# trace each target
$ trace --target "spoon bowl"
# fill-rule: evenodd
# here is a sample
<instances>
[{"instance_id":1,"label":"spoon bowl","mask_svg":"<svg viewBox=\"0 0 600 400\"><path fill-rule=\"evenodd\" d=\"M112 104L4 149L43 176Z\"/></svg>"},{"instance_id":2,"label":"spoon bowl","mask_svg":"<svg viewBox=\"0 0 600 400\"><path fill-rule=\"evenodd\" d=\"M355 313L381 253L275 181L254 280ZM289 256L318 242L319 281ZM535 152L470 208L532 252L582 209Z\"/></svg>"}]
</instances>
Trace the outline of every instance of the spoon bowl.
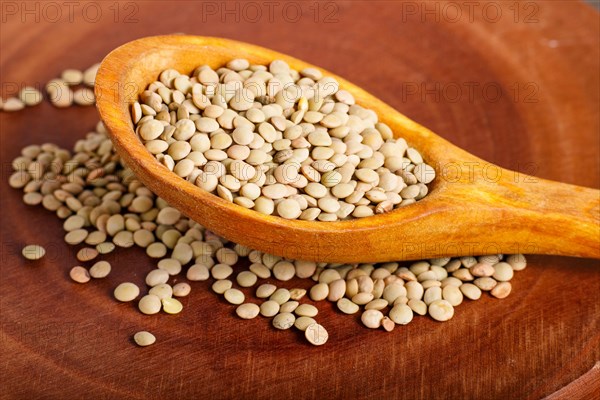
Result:
<instances>
[{"instance_id":1,"label":"spoon bowl","mask_svg":"<svg viewBox=\"0 0 600 400\"><path fill-rule=\"evenodd\" d=\"M118 153L142 183L179 210L208 229L234 242L265 252L295 259L345 263L397 261L453 256L507 253L548 254L600 258L600 191L568 184L549 181L501 168L466 152L403 115L377 98L333 73L286 55L261 47L228 39L180 35L170 35L144 38L130 42L112 51L103 61L97 75L95 88L98 109ZM129 109L140 93L166 69L173 68L187 75L203 63L215 69L235 58L245 58L254 64L267 64L276 59L284 60L294 69L317 68L338 81L341 88L353 94L357 103L375 111L382 122L390 126L395 136L405 138L436 171L436 177L429 187L429 195L413 204L370 217L334 222L290 220L253 211L220 198L177 176L157 161L135 134Z\"/></svg>"}]
</instances>

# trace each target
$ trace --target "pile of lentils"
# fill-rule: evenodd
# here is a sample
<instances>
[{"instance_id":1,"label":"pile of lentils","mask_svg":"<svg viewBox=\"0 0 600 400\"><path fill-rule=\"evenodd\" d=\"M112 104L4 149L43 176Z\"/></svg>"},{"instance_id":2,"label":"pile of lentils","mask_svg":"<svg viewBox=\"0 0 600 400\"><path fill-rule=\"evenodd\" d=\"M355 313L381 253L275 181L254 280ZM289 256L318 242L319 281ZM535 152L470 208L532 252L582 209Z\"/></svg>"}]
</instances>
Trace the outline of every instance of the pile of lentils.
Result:
<instances>
[{"instance_id":1,"label":"pile of lentils","mask_svg":"<svg viewBox=\"0 0 600 400\"><path fill-rule=\"evenodd\" d=\"M229 242L186 217L143 185L116 153L102 123L98 123L95 130L76 142L72 152L50 143L26 146L11 164L15 172L9 178L10 187L23 190L23 203L33 206L40 205L62 218L66 244L77 247L76 257L81 264L71 268L70 277L75 283L82 284L109 277L112 265L101 257L120 248L139 246L156 262L156 268L147 274L144 289L129 281L116 284L113 293L115 300L121 302L136 302L141 313L150 315L162 312L176 314L182 311L184 305L177 299L190 295L195 281L212 281L212 290L236 307L237 317L250 320L260 315L270 319L274 328L280 330L294 328L303 331L309 344L322 345L328 340L328 331L317 322L319 308L301 299L309 298L314 302L328 300L335 303L342 314L360 314L365 327L390 331L397 325L406 325L417 315L428 315L439 322L453 318L455 307L466 300L478 300L484 291L499 299L510 295L512 274L527 267L524 255L440 258L403 265L396 262L373 264L335 264L285 259ZM27 260L39 260L45 256L45 249L38 244L24 246L22 253ZM151 332L139 331L132 337L139 346L151 345L157 340ZM309 290L285 284L295 278L306 279L315 282ZM253 299L247 299L243 291L256 286ZM250 262L239 263L246 257Z\"/></svg>"},{"instance_id":2,"label":"pile of lentils","mask_svg":"<svg viewBox=\"0 0 600 400\"><path fill-rule=\"evenodd\" d=\"M64 108L72 106L74 104L81 106L90 106L95 104L95 95L93 90L96 74L101 64L97 63L83 71L75 69L66 69L61 73L59 78L50 80L45 86L47 97L51 104L58 108ZM31 86L26 86L21 88L16 96L5 99L0 98L0 110L7 112L14 112L19 111L27 107L32 107L41 103L45 99L42 93L38 88Z\"/></svg>"},{"instance_id":3,"label":"pile of lentils","mask_svg":"<svg viewBox=\"0 0 600 400\"><path fill-rule=\"evenodd\" d=\"M414 203L427 195L429 183L435 178L435 170L423 161L422 155L402 138L395 138L389 126L379 121L376 113L357 104L351 93L339 89L338 81L311 67L297 72L284 61L276 60L267 65L251 65L246 59L235 59L215 71L208 66L200 66L189 76L172 69L165 70L140 96L140 100L132 105L131 114L138 135L147 149L160 163L180 177L228 201L259 212L288 219L333 221L372 216Z\"/></svg>"}]
</instances>

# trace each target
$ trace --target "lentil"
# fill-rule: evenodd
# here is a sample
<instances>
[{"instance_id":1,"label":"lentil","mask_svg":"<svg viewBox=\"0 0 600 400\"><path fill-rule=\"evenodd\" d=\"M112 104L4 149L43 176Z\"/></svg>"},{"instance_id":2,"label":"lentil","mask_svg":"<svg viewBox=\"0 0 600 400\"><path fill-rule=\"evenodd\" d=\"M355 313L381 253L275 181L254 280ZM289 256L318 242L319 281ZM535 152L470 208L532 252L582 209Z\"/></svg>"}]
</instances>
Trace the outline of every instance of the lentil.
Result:
<instances>
[{"instance_id":1,"label":"lentil","mask_svg":"<svg viewBox=\"0 0 600 400\"><path fill-rule=\"evenodd\" d=\"M337 301L337 306L339 310L346 314L353 314L357 313L360 309L358 305L354 303L350 300L346 298L341 298L341 299Z\"/></svg>"},{"instance_id":2,"label":"lentil","mask_svg":"<svg viewBox=\"0 0 600 400\"><path fill-rule=\"evenodd\" d=\"M145 331L139 331L141 332L137 332L134 336L134 340L138 346L145 347L153 344L157 341L156 340L155 336L149 332Z\"/></svg>"},{"instance_id":3,"label":"lentil","mask_svg":"<svg viewBox=\"0 0 600 400\"><path fill-rule=\"evenodd\" d=\"M279 303L273 300L267 300L260 305L260 314L266 317L272 317L278 314L280 310L280 306Z\"/></svg>"},{"instance_id":4,"label":"lentil","mask_svg":"<svg viewBox=\"0 0 600 400\"><path fill-rule=\"evenodd\" d=\"M291 313L287 312L283 312L285 313L280 313L276 315L273 319L272 323L274 327L281 330L285 330L290 328L294 325L296 317Z\"/></svg>"},{"instance_id":5,"label":"lentil","mask_svg":"<svg viewBox=\"0 0 600 400\"><path fill-rule=\"evenodd\" d=\"M395 323L401 325L405 325L411 322L413 318L413 310L407 305L396 305L389 311L389 318Z\"/></svg>"},{"instance_id":6,"label":"lentil","mask_svg":"<svg viewBox=\"0 0 600 400\"><path fill-rule=\"evenodd\" d=\"M395 328L395 323L387 316L383 318L381 324L385 331L390 332Z\"/></svg>"},{"instance_id":7,"label":"lentil","mask_svg":"<svg viewBox=\"0 0 600 400\"><path fill-rule=\"evenodd\" d=\"M473 284L469 283L463 283L459 288L464 295L466 297L472 300L478 300L481 296L481 289Z\"/></svg>"},{"instance_id":8,"label":"lentil","mask_svg":"<svg viewBox=\"0 0 600 400\"><path fill-rule=\"evenodd\" d=\"M201 264L196 264L191 266L188 270L186 274L187 279L191 281L204 281L208 279L210 274L208 269L205 265Z\"/></svg>"},{"instance_id":9,"label":"lentil","mask_svg":"<svg viewBox=\"0 0 600 400\"><path fill-rule=\"evenodd\" d=\"M318 313L318 309L314 306L309 304L302 304L297 307L294 312L299 316L311 317L315 317Z\"/></svg>"},{"instance_id":10,"label":"lentil","mask_svg":"<svg viewBox=\"0 0 600 400\"><path fill-rule=\"evenodd\" d=\"M162 308L166 313L171 314L177 314L182 311L183 307L182 303L178 300L174 298L161 298Z\"/></svg>"},{"instance_id":11,"label":"lentil","mask_svg":"<svg viewBox=\"0 0 600 400\"><path fill-rule=\"evenodd\" d=\"M276 290L278 288L274 285L270 284L262 284L257 288L256 293L256 297L261 298L267 298L271 296Z\"/></svg>"},{"instance_id":12,"label":"lentil","mask_svg":"<svg viewBox=\"0 0 600 400\"><path fill-rule=\"evenodd\" d=\"M139 295L140 291L137 285L129 282L125 282L118 285L115 289L113 294L115 298L119 301L124 302L128 302L134 300Z\"/></svg>"},{"instance_id":13,"label":"lentil","mask_svg":"<svg viewBox=\"0 0 600 400\"><path fill-rule=\"evenodd\" d=\"M298 330L302 331L306 331L307 327L311 325L316 323L317 322L313 318L304 316L301 316L295 319L294 325Z\"/></svg>"},{"instance_id":14,"label":"lentil","mask_svg":"<svg viewBox=\"0 0 600 400\"><path fill-rule=\"evenodd\" d=\"M291 300L290 300L280 306L280 312L294 312L299 305L299 302Z\"/></svg>"},{"instance_id":15,"label":"lentil","mask_svg":"<svg viewBox=\"0 0 600 400\"><path fill-rule=\"evenodd\" d=\"M79 261L83 262L90 261L97 257L99 253L95 248L90 248L84 247L78 251L76 257Z\"/></svg>"},{"instance_id":16,"label":"lentil","mask_svg":"<svg viewBox=\"0 0 600 400\"><path fill-rule=\"evenodd\" d=\"M268 298L271 300L276 301L280 306L290 300L290 293L287 289L283 288L278 288L280 289L275 290L271 296Z\"/></svg>"},{"instance_id":17,"label":"lentil","mask_svg":"<svg viewBox=\"0 0 600 400\"><path fill-rule=\"evenodd\" d=\"M423 301L414 299L410 299L407 304L411 309L411 310L420 315L425 315L427 312L427 306Z\"/></svg>"},{"instance_id":18,"label":"lentil","mask_svg":"<svg viewBox=\"0 0 600 400\"><path fill-rule=\"evenodd\" d=\"M90 276L87 270L83 267L79 266L74 266L70 271L70 276L72 280L78 283L85 283L89 282L90 278Z\"/></svg>"},{"instance_id":19,"label":"lentil","mask_svg":"<svg viewBox=\"0 0 600 400\"><path fill-rule=\"evenodd\" d=\"M188 295L191 291L191 287L188 283L183 282L179 283L178 283L173 286L172 291L173 295L177 297L184 297Z\"/></svg>"},{"instance_id":20,"label":"lentil","mask_svg":"<svg viewBox=\"0 0 600 400\"><path fill-rule=\"evenodd\" d=\"M145 281L148 286L152 287L157 285L166 283L167 282L169 278L169 274L164 270L160 269L156 269L151 271L146 275L146 277Z\"/></svg>"},{"instance_id":21,"label":"lentil","mask_svg":"<svg viewBox=\"0 0 600 400\"><path fill-rule=\"evenodd\" d=\"M375 329L379 328L384 317L383 313L378 310L365 310L361 316L361 320L366 327L370 328Z\"/></svg>"},{"instance_id":22,"label":"lentil","mask_svg":"<svg viewBox=\"0 0 600 400\"><path fill-rule=\"evenodd\" d=\"M213 283L212 288L215 293L219 294L223 294L232 287L232 283L230 280L224 279L222 280L217 280Z\"/></svg>"},{"instance_id":23,"label":"lentil","mask_svg":"<svg viewBox=\"0 0 600 400\"><path fill-rule=\"evenodd\" d=\"M224 296L227 301L232 304L241 304L244 302L245 298L244 293L237 289L229 288L231 289L227 289L224 293Z\"/></svg>"},{"instance_id":24,"label":"lentil","mask_svg":"<svg viewBox=\"0 0 600 400\"><path fill-rule=\"evenodd\" d=\"M442 289L442 296L444 300L448 301L451 305L455 307L461 304L463 300L463 294L458 286L448 285Z\"/></svg>"},{"instance_id":25,"label":"lentil","mask_svg":"<svg viewBox=\"0 0 600 400\"><path fill-rule=\"evenodd\" d=\"M298 288L294 288L289 290L290 294L290 299L293 300L299 300L303 298L306 294L307 293L306 289Z\"/></svg>"},{"instance_id":26,"label":"lentil","mask_svg":"<svg viewBox=\"0 0 600 400\"><path fill-rule=\"evenodd\" d=\"M46 251L42 246L38 245L26 245L22 250L22 256L29 260L38 260L44 257Z\"/></svg>"},{"instance_id":27,"label":"lentil","mask_svg":"<svg viewBox=\"0 0 600 400\"><path fill-rule=\"evenodd\" d=\"M428 311L430 316L434 319L438 321L446 321L452 318L454 314L454 309L452 305L448 301L444 300L436 300L429 304Z\"/></svg>"},{"instance_id":28,"label":"lentil","mask_svg":"<svg viewBox=\"0 0 600 400\"><path fill-rule=\"evenodd\" d=\"M168 298L172 297L174 292L174 288L167 284L160 284L153 287L149 290L149 294L151 294L155 295L160 299Z\"/></svg>"},{"instance_id":29,"label":"lentil","mask_svg":"<svg viewBox=\"0 0 600 400\"><path fill-rule=\"evenodd\" d=\"M513 269L509 263L503 262L497 262L493 267L493 278L497 281L505 282L511 280L514 274Z\"/></svg>"},{"instance_id":30,"label":"lentil","mask_svg":"<svg viewBox=\"0 0 600 400\"><path fill-rule=\"evenodd\" d=\"M490 291L491 295L497 298L502 299L507 297L510 293L512 289L512 286L510 282L500 282Z\"/></svg>"},{"instance_id":31,"label":"lentil","mask_svg":"<svg viewBox=\"0 0 600 400\"><path fill-rule=\"evenodd\" d=\"M162 305L161 300L157 295L149 294L144 296L139 300L138 305L138 309L143 313L147 315L151 315L160 312Z\"/></svg>"},{"instance_id":32,"label":"lentil","mask_svg":"<svg viewBox=\"0 0 600 400\"><path fill-rule=\"evenodd\" d=\"M329 286L325 283L319 283L315 285L310 289L310 298L315 301L319 301L323 300L328 297L329 291Z\"/></svg>"},{"instance_id":33,"label":"lentil","mask_svg":"<svg viewBox=\"0 0 600 400\"><path fill-rule=\"evenodd\" d=\"M97 279L104 278L109 275L109 274L111 270L111 265L109 262L105 261L99 261L92 266L89 271L90 276Z\"/></svg>"},{"instance_id":34,"label":"lentil","mask_svg":"<svg viewBox=\"0 0 600 400\"><path fill-rule=\"evenodd\" d=\"M236 313L240 318L245 319L252 319L259 315L260 309L258 305L251 303L246 303L239 305L236 309Z\"/></svg>"},{"instance_id":35,"label":"lentil","mask_svg":"<svg viewBox=\"0 0 600 400\"><path fill-rule=\"evenodd\" d=\"M526 268L526 261L525 257L521 254L515 254L513 255L509 255L506 260L506 262L510 264L514 271L520 271Z\"/></svg>"},{"instance_id":36,"label":"lentil","mask_svg":"<svg viewBox=\"0 0 600 400\"><path fill-rule=\"evenodd\" d=\"M327 330L320 324L315 323L306 327L305 332L305 337L312 345L319 346L325 344L329 338Z\"/></svg>"}]
</instances>

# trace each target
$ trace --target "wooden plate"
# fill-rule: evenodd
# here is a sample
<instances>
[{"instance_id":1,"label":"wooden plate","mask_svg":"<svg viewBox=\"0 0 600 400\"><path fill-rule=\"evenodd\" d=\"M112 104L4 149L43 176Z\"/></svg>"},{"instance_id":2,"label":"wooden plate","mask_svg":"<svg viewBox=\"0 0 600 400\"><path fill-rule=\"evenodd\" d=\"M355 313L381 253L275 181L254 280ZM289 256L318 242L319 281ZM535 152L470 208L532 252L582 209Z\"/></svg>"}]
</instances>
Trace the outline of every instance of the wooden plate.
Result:
<instances>
[{"instance_id":1,"label":"wooden plate","mask_svg":"<svg viewBox=\"0 0 600 400\"><path fill-rule=\"evenodd\" d=\"M486 296L480 301L459 306L453 320L442 324L422 317L389 333L364 329L356 317L341 316L329 303L320 304L319 321L329 329L330 342L314 349L296 332L276 332L264 318L244 322L234 317L233 309L210 292L206 283L195 283L180 315L141 316L132 304L116 304L109 295L117 284L126 279L140 284L153 263L138 249L119 251L106 258L114 265L109 278L83 286L68 280L68 270L77 263L74 250L63 243L61 222L44 209L23 206L20 193L7 185L11 161L25 144L53 142L68 148L94 126L97 116L93 108L58 110L46 104L15 114L0 113L1 194L0 335L2 398L188 398L194 395L206 398L338 397L391 398L538 398L551 394L585 374L600 358L600 268L599 261L538 256L529 258L529 268L515 275L513 294L503 302ZM242 3L227 2L228 14L221 2L93 2L98 6L76 7L69 22L69 7L63 6L59 22L43 2L37 2L39 23L16 4L17 9L4 9L0 38L2 95L5 99L17 84L42 85L68 67L86 68L117 45L140 36L175 32L228 37L271 47L329 69L347 78L466 150L502 166L547 178L594 187L600 184L599 144L600 36L597 11L580 3L547 2L505 3L495 15L496 2L463 9L458 19L451 2L424 2L351 1L314 4L307 2L280 3L269 16L267 5L256 1L261 17ZM44 245L49 252L40 262L25 262L20 255L21 247L32 242ZM131 335L142 328L154 332L158 344L141 350L132 343ZM581 385L571 386L567 395L584 397L598 387L598 379L586 377ZM294 9L303 15L295 22Z\"/></svg>"}]
</instances>

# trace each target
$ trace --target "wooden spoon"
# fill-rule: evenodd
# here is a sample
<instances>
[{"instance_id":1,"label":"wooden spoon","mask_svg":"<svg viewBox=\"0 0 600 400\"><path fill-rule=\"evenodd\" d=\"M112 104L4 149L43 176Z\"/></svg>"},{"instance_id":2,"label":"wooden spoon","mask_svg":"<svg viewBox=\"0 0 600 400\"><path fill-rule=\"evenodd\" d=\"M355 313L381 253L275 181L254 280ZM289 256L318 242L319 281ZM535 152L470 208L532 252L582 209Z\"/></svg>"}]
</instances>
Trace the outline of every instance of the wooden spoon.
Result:
<instances>
[{"instance_id":1,"label":"wooden spoon","mask_svg":"<svg viewBox=\"0 0 600 400\"><path fill-rule=\"evenodd\" d=\"M337 79L341 87L352 93L358 103L375 111L383 122L389 125L396 135L403 137L435 168L437 176L430 186L430 195L415 204L371 217L337 222L321 222L290 220L264 215L229 202L205 191L169 171L150 154L135 135L130 115L130 106L141 92L165 69L172 68L187 74L203 63L217 69L233 58L247 58L251 63L266 64L275 59L281 59L297 70L314 66L286 55L264 48L236 41L217 38L176 35L143 38L126 44L111 52L103 61L96 79L97 106L117 151L141 181L153 191L187 215L212 231L232 241L266 252L296 259L336 262L375 262L420 259L449 256L507 253L552 254L596 258L600 258L600 191L541 179L504 169L482 160L453 145L358 87L323 69L323 73Z\"/></svg>"}]
</instances>

